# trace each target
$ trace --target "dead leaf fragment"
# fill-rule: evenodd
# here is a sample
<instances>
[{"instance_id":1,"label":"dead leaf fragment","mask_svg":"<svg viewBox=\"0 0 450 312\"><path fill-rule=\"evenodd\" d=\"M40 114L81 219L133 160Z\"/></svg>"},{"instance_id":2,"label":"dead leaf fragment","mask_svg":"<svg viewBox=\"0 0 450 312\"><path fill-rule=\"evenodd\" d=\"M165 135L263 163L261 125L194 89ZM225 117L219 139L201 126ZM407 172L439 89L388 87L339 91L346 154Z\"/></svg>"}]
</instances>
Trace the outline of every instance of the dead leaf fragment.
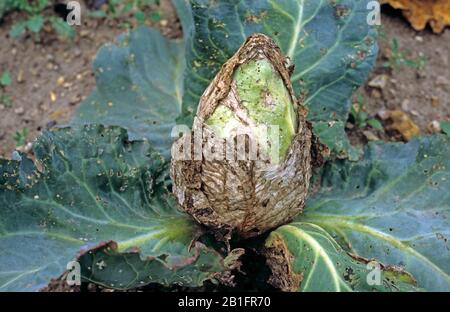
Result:
<instances>
[{"instance_id":1,"label":"dead leaf fragment","mask_svg":"<svg viewBox=\"0 0 450 312\"><path fill-rule=\"evenodd\" d=\"M383 89L385 88L388 81L388 76L384 74L380 75L378 75L371 80L368 85L373 88Z\"/></svg>"},{"instance_id":2,"label":"dead leaf fragment","mask_svg":"<svg viewBox=\"0 0 450 312\"><path fill-rule=\"evenodd\" d=\"M431 102L432 106L436 108L437 107L439 106L439 97L435 96L431 96Z\"/></svg>"},{"instance_id":3,"label":"dead leaf fragment","mask_svg":"<svg viewBox=\"0 0 450 312\"><path fill-rule=\"evenodd\" d=\"M403 14L409 21L415 30L423 30L426 26L428 22L435 33L441 33L446 26L450 25L450 0L382 0L382 3L388 3L394 8L403 10Z\"/></svg>"},{"instance_id":4,"label":"dead leaf fragment","mask_svg":"<svg viewBox=\"0 0 450 312\"><path fill-rule=\"evenodd\" d=\"M24 72L22 68L20 69L19 70L17 78L17 82L20 83L24 82Z\"/></svg>"},{"instance_id":5,"label":"dead leaf fragment","mask_svg":"<svg viewBox=\"0 0 450 312\"><path fill-rule=\"evenodd\" d=\"M60 119L67 113L67 109L59 109L55 111L50 114L49 117L54 120L56 120Z\"/></svg>"},{"instance_id":6,"label":"dead leaf fragment","mask_svg":"<svg viewBox=\"0 0 450 312\"><path fill-rule=\"evenodd\" d=\"M388 131L389 130L394 130L399 132L406 141L410 141L414 137L420 135L420 129L411 119L405 112L401 111L391 111L389 115L389 119L390 119L392 123L386 127Z\"/></svg>"},{"instance_id":7,"label":"dead leaf fragment","mask_svg":"<svg viewBox=\"0 0 450 312\"><path fill-rule=\"evenodd\" d=\"M364 136L365 136L368 141L377 141L381 139L376 135L376 134L371 131L363 131Z\"/></svg>"}]
</instances>

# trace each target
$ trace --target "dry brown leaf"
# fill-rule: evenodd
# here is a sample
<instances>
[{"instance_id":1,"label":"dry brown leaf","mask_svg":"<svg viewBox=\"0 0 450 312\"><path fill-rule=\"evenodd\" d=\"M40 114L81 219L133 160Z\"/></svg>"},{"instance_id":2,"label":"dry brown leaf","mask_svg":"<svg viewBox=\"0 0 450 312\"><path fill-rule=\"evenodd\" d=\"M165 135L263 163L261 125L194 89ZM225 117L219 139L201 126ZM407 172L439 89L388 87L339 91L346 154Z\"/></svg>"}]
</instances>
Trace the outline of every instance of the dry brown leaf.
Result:
<instances>
[{"instance_id":1,"label":"dry brown leaf","mask_svg":"<svg viewBox=\"0 0 450 312\"><path fill-rule=\"evenodd\" d=\"M402 111L393 111L389 113L389 118L393 123L386 127L389 130L396 130L402 135L405 140L409 141L414 137L420 135L420 129L411 119L407 114Z\"/></svg>"},{"instance_id":2,"label":"dry brown leaf","mask_svg":"<svg viewBox=\"0 0 450 312\"><path fill-rule=\"evenodd\" d=\"M431 27L435 33L441 33L446 26L450 25L450 0L382 0L382 3L388 3L394 8L403 10L403 14L410 22L413 28L417 30L423 30L429 21Z\"/></svg>"},{"instance_id":3,"label":"dry brown leaf","mask_svg":"<svg viewBox=\"0 0 450 312\"><path fill-rule=\"evenodd\" d=\"M49 115L50 119L54 120L58 120L62 118L68 113L68 109L66 108L62 108L64 109L59 109L53 112Z\"/></svg>"}]
</instances>

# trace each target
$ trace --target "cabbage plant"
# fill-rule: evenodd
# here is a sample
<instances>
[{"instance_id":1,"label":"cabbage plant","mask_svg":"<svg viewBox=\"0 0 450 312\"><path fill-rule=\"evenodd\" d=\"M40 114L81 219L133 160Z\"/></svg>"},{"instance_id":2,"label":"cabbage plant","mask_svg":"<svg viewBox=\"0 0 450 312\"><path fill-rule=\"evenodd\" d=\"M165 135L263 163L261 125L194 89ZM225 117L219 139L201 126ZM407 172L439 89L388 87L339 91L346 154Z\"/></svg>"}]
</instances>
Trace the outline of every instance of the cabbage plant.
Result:
<instances>
[{"instance_id":1,"label":"cabbage plant","mask_svg":"<svg viewBox=\"0 0 450 312\"><path fill-rule=\"evenodd\" d=\"M351 94L366 80L377 56L376 33L367 23L368 0L313 1L303 0L265 1L173 0L185 33L182 40L168 40L153 29L142 27L119 37L118 42L101 48L94 63L97 87L83 103L69 125L44 132L34 144L34 160L15 152L11 160L0 160L0 291L38 291L54 278L71 276L79 270L81 280L109 288L125 290L154 283L164 286L200 287L207 282L234 286L237 272L245 269L243 254L255 251L264 258L271 274L266 282L283 291L449 291L450 143L448 136L438 135L419 137L406 144L373 142L362 148L351 146L343 128L349 114ZM235 162L221 159L205 160L171 158L171 151L180 151L180 142L187 148L194 139L190 132L200 127L212 137L210 150L218 150L235 125L275 124L281 132L267 138L254 131L263 159ZM270 150L275 150L278 160L274 165Z\"/></svg>"}]
</instances>

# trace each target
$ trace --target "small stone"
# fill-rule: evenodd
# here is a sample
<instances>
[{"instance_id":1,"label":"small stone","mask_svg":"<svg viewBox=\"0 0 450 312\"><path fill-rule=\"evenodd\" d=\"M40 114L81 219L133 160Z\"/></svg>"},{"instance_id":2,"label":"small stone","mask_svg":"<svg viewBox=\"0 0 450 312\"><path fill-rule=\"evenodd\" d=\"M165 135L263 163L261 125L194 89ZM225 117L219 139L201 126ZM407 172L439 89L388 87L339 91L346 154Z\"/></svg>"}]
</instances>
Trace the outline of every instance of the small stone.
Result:
<instances>
[{"instance_id":1,"label":"small stone","mask_svg":"<svg viewBox=\"0 0 450 312\"><path fill-rule=\"evenodd\" d=\"M49 121L46 125L46 128L51 128L55 126L56 126L57 122L54 120Z\"/></svg>"},{"instance_id":2,"label":"small stone","mask_svg":"<svg viewBox=\"0 0 450 312\"><path fill-rule=\"evenodd\" d=\"M76 96L72 96L69 101L70 106L71 105L74 105L80 102L81 100L81 99L80 95L74 95Z\"/></svg>"},{"instance_id":3,"label":"small stone","mask_svg":"<svg viewBox=\"0 0 450 312\"><path fill-rule=\"evenodd\" d=\"M25 154L29 153L32 149L33 147L33 143L31 142L26 143L25 145L17 147L16 150L20 152Z\"/></svg>"},{"instance_id":4,"label":"small stone","mask_svg":"<svg viewBox=\"0 0 450 312\"><path fill-rule=\"evenodd\" d=\"M62 86L65 82L65 78L62 76L60 76L57 80L57 84L58 86Z\"/></svg>"},{"instance_id":5,"label":"small stone","mask_svg":"<svg viewBox=\"0 0 450 312\"><path fill-rule=\"evenodd\" d=\"M52 102L56 102L57 98L56 94L52 91L50 93L50 98Z\"/></svg>"},{"instance_id":6,"label":"small stone","mask_svg":"<svg viewBox=\"0 0 450 312\"><path fill-rule=\"evenodd\" d=\"M368 85L373 88L383 89L385 88L388 81L388 76L383 74L382 75L378 75L371 80Z\"/></svg>"},{"instance_id":7,"label":"small stone","mask_svg":"<svg viewBox=\"0 0 450 312\"><path fill-rule=\"evenodd\" d=\"M390 112L386 110L380 110L377 114L377 115L380 119L384 121L387 120L390 116Z\"/></svg>"},{"instance_id":8,"label":"small stone","mask_svg":"<svg viewBox=\"0 0 450 312\"><path fill-rule=\"evenodd\" d=\"M19 116L24 114L25 112L24 108L20 106L21 107L17 107L14 111L15 114L19 115Z\"/></svg>"},{"instance_id":9,"label":"small stone","mask_svg":"<svg viewBox=\"0 0 450 312\"><path fill-rule=\"evenodd\" d=\"M424 40L422 36L416 36L415 39L417 42L423 42Z\"/></svg>"},{"instance_id":10,"label":"small stone","mask_svg":"<svg viewBox=\"0 0 450 312\"><path fill-rule=\"evenodd\" d=\"M89 35L89 31L87 30L81 30L80 32L80 36L83 38L87 37Z\"/></svg>"},{"instance_id":11,"label":"small stone","mask_svg":"<svg viewBox=\"0 0 450 312\"><path fill-rule=\"evenodd\" d=\"M410 101L408 99L404 99L401 104L401 107L403 111L409 111L409 107Z\"/></svg>"},{"instance_id":12,"label":"small stone","mask_svg":"<svg viewBox=\"0 0 450 312\"><path fill-rule=\"evenodd\" d=\"M373 89L371 93L371 95L373 98L380 99L382 97L382 93L377 89Z\"/></svg>"},{"instance_id":13,"label":"small stone","mask_svg":"<svg viewBox=\"0 0 450 312\"><path fill-rule=\"evenodd\" d=\"M438 76L436 80L436 85L441 86L446 86L450 85L450 83L448 79L446 77L442 76Z\"/></svg>"},{"instance_id":14,"label":"small stone","mask_svg":"<svg viewBox=\"0 0 450 312\"><path fill-rule=\"evenodd\" d=\"M44 112L48 111L50 107L49 106L47 103L42 103L39 107L39 109L43 111Z\"/></svg>"},{"instance_id":15,"label":"small stone","mask_svg":"<svg viewBox=\"0 0 450 312\"><path fill-rule=\"evenodd\" d=\"M32 142L28 142L25 146L24 151L25 153L29 153L32 149L33 148L33 144Z\"/></svg>"},{"instance_id":16,"label":"small stone","mask_svg":"<svg viewBox=\"0 0 450 312\"><path fill-rule=\"evenodd\" d=\"M430 133L440 133L441 131L440 121L434 120L428 124L427 129Z\"/></svg>"},{"instance_id":17,"label":"small stone","mask_svg":"<svg viewBox=\"0 0 450 312\"><path fill-rule=\"evenodd\" d=\"M34 68L30 69L31 74L35 77L38 76L39 72L38 69Z\"/></svg>"},{"instance_id":18,"label":"small stone","mask_svg":"<svg viewBox=\"0 0 450 312\"><path fill-rule=\"evenodd\" d=\"M421 71L416 71L416 77L419 79L423 79L427 77L427 73L425 71L419 70Z\"/></svg>"},{"instance_id":19,"label":"small stone","mask_svg":"<svg viewBox=\"0 0 450 312\"><path fill-rule=\"evenodd\" d=\"M397 94L396 90L392 88L391 87L388 91L388 92L391 96L395 98Z\"/></svg>"},{"instance_id":20,"label":"small stone","mask_svg":"<svg viewBox=\"0 0 450 312\"><path fill-rule=\"evenodd\" d=\"M82 55L82 53L81 49L77 48L75 48L73 53L75 57L78 57Z\"/></svg>"}]
</instances>

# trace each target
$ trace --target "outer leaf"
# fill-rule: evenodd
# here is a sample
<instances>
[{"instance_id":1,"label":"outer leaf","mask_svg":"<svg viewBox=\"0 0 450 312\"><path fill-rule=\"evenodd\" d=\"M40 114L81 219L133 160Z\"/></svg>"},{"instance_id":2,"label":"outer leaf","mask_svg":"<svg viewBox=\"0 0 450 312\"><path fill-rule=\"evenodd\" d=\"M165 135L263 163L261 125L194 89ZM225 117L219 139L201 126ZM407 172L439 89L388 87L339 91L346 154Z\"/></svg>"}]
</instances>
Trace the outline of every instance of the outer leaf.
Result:
<instances>
[{"instance_id":1,"label":"outer leaf","mask_svg":"<svg viewBox=\"0 0 450 312\"><path fill-rule=\"evenodd\" d=\"M266 242L266 249L265 253L268 258L268 262L274 274L271 278L272 283L286 291L408 291L415 290L415 282L412 276L396 268L383 266L373 261L367 266L368 261L351 256L339 246L337 242L324 230L320 227L309 223L295 222L288 225L283 226L272 232ZM380 277L375 276L379 271Z\"/></svg>"},{"instance_id":2,"label":"outer leaf","mask_svg":"<svg viewBox=\"0 0 450 312\"><path fill-rule=\"evenodd\" d=\"M434 136L415 139L407 144L394 144L372 143L366 148L364 160L358 163L343 161L328 164L323 170L321 188L307 203L304 214L297 218L302 221L317 224L329 232L349 251L364 257L376 259L384 263L402 266L417 279L419 287L434 291L450 291L450 285L450 191L450 138L443 136Z\"/></svg>"},{"instance_id":3,"label":"outer leaf","mask_svg":"<svg viewBox=\"0 0 450 312\"><path fill-rule=\"evenodd\" d=\"M170 155L171 131L176 117L180 111L183 89L182 76L185 66L183 46L182 41L174 41L166 39L157 30L142 27L124 36L120 36L118 45L107 45L101 48L94 63L94 69L96 74L97 88L86 100L81 103L79 109L71 123L73 125L96 123L108 125L116 125L126 128L129 132L131 139L138 139L147 138L157 150L164 154L167 159Z\"/></svg>"},{"instance_id":4,"label":"outer leaf","mask_svg":"<svg viewBox=\"0 0 450 312\"><path fill-rule=\"evenodd\" d=\"M146 141L129 142L125 130L118 128L104 128L100 126L87 126L80 130L66 128L46 133L36 142L35 153L39 170L26 157L19 161L0 160L0 290L5 291L17 290L24 291L38 290L64 271L68 262L80 251L81 273L85 279L114 288L129 288L153 282L169 285L173 283L196 286L226 268L221 256L198 242L189 249L192 242L199 234L199 229L188 217L177 210L172 196L166 188L166 164Z\"/></svg>"},{"instance_id":5,"label":"outer leaf","mask_svg":"<svg viewBox=\"0 0 450 312\"><path fill-rule=\"evenodd\" d=\"M196 243L193 247L193 252L191 257L170 255L172 264L168 265L166 256L142 258L138 251L122 252L115 242L111 242L90 251L79 258L84 279L109 288L124 289L128 289L152 283L157 283L167 286L174 284L182 286L201 286L206 279L220 278L220 272L227 268L233 269L227 264L228 258L224 259L207 247L200 243ZM165 238L161 237L161 244L165 244ZM234 265L237 260L230 258ZM238 257L244 253L239 250ZM184 245L185 250L189 245ZM180 236L180 240L185 239Z\"/></svg>"},{"instance_id":6,"label":"outer leaf","mask_svg":"<svg viewBox=\"0 0 450 312\"><path fill-rule=\"evenodd\" d=\"M450 136L450 121L443 121L440 123L441 129L442 127L442 132Z\"/></svg>"},{"instance_id":7,"label":"outer leaf","mask_svg":"<svg viewBox=\"0 0 450 312\"><path fill-rule=\"evenodd\" d=\"M357 154L351 147L344 133L344 124L348 116L351 94L366 78L375 61L377 50L374 32L370 28L367 22L369 12L367 8L368 0L340 0L336 1L316 0L285 0L281 1L267 0L258 1L244 0L220 1L214 0L175 0L174 2L182 22L186 40L187 74L185 80L185 93L183 99L183 116L180 120L187 123L191 122L201 95L220 67L252 33L261 32L271 36L295 65L292 81L297 94L301 96L310 109L309 119L318 125L314 127L318 135L338 156L345 157L351 151L350 158L356 158ZM331 130L319 125L334 122L334 126ZM329 138L338 138L338 141Z\"/></svg>"}]
</instances>

